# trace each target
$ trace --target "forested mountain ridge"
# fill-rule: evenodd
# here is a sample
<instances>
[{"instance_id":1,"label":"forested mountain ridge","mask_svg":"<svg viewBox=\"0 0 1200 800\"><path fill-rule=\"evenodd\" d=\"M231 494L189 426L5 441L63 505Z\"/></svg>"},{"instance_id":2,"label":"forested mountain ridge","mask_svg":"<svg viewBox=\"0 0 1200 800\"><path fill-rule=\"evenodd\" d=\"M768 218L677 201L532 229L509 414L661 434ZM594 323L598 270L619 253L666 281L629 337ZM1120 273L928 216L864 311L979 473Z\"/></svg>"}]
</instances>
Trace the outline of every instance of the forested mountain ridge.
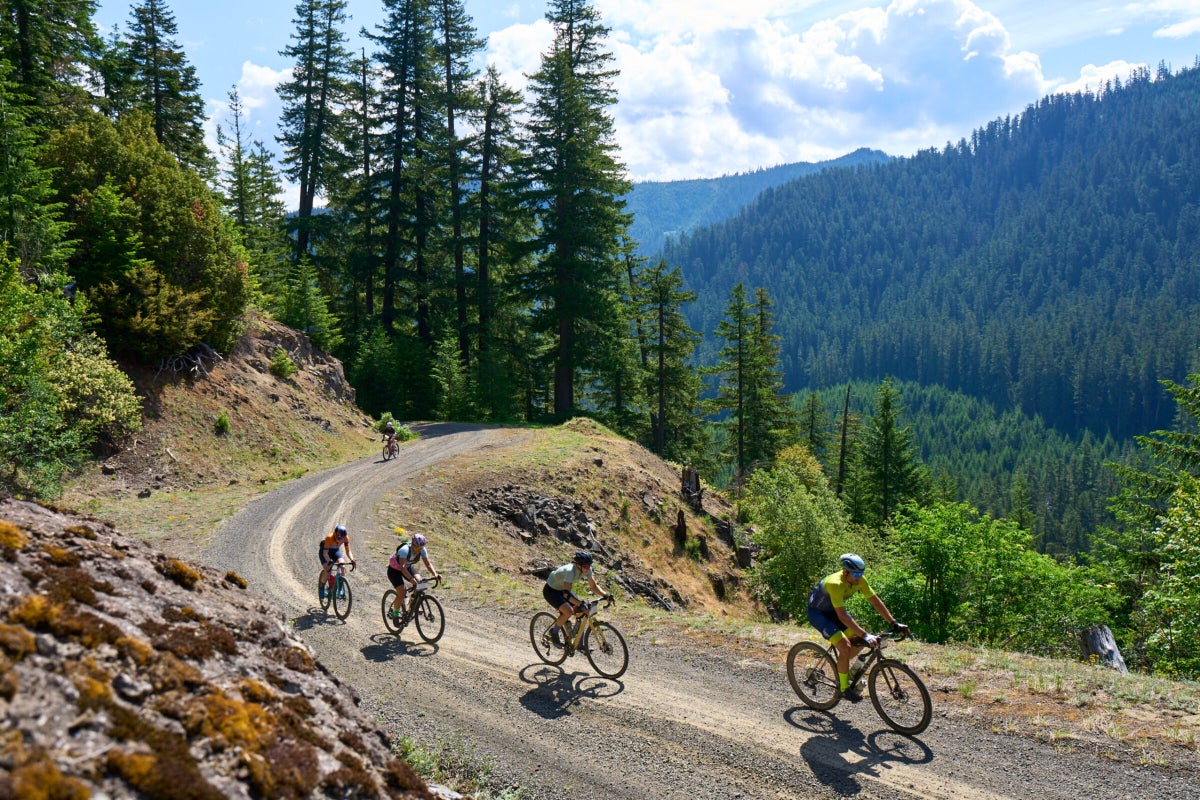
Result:
<instances>
[{"instance_id":1,"label":"forested mountain ridge","mask_svg":"<svg viewBox=\"0 0 1200 800\"><path fill-rule=\"evenodd\" d=\"M946 386L1006 408L1018 408L1069 434L1085 428L1122 438L1169 426L1174 407L1157 381L1182 378L1195 367L1200 324L1200 67L1178 73L1141 71L1096 93L1050 96L1031 105L1019 116L994 121L957 144L885 163L818 173L766 191L735 217L666 244L667 263L680 266L697 297L690 323L701 332L714 330L732 286L739 283L767 288L775 304L783 373L788 390L884 377Z\"/></svg>"},{"instance_id":2,"label":"forested mountain ridge","mask_svg":"<svg viewBox=\"0 0 1200 800\"><path fill-rule=\"evenodd\" d=\"M634 216L628 232L638 244L638 252L645 256L651 256L660 250L668 236L684 234L702 226L718 222L734 215L764 190L831 168L848 167L885 161L892 157L880 151L861 148L853 152L827 161L790 163L733 175L686 180L634 183L626 198L626 209Z\"/></svg>"}]
</instances>

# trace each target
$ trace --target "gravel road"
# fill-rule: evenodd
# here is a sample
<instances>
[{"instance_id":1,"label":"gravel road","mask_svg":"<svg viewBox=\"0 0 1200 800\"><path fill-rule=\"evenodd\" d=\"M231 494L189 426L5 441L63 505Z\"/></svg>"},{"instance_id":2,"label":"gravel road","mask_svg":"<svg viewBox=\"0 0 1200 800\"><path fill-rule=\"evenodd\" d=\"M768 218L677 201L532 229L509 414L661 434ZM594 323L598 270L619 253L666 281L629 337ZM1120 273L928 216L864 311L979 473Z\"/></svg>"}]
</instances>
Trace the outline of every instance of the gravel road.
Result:
<instances>
[{"instance_id":1,"label":"gravel road","mask_svg":"<svg viewBox=\"0 0 1200 800\"><path fill-rule=\"evenodd\" d=\"M438 590L447 616L446 634L435 646L422 643L410 625L399 639L384 632L378 604L387 585L385 563L353 537L359 567L351 576L356 606L345 624L320 611L315 602L317 538L341 520L354 532L381 529L375 510L423 470L439 461L486 447L494 453L524 435L520 430L454 425L424 426L421 439L404 445L397 460L384 464L377 456L297 480L252 502L218 532L202 559L216 568L235 570L283 608L326 666L360 692L365 707L394 729L425 743L462 738L477 758L490 760L496 781L523 786L527 798L597 800L660 798L935 798L975 800L1023 798L1115 800L1200 798L1200 769L1193 763L1145 766L1056 750L1050 743L994 733L937 714L928 731L913 739L890 732L867 702L818 714L799 704L778 664L747 660L733 653L684 648L684 643L624 625L619 609L603 615L625 633L631 651L629 670L616 682L595 676L583 655L551 668L538 661L528 641L529 612L510 612L464 594ZM453 577L454 564L438 563L439 569Z\"/></svg>"}]
</instances>

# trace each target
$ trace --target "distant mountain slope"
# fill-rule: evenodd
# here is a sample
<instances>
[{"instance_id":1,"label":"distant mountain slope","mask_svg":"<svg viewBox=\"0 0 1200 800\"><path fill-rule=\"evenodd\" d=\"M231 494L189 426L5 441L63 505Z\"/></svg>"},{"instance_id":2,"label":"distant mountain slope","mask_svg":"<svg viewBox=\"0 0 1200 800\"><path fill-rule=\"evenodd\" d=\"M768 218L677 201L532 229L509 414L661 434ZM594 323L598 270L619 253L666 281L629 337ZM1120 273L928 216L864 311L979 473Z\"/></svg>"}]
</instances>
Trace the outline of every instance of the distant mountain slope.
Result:
<instances>
[{"instance_id":1,"label":"distant mountain slope","mask_svg":"<svg viewBox=\"0 0 1200 800\"><path fill-rule=\"evenodd\" d=\"M824 387L855 379L895 378L945 386L994 403L998 409L1018 408L1071 435L1086 428L1122 438L1171 425L1174 407L1157 381L1182 378L1197 365L1200 321L1200 67L1176 74L1142 72L1099 93L1047 97L1018 116L995 121L955 145L880 164L812 175L766 191L739 215L666 245L665 255L700 295L690 314L693 327L711 335L727 306L731 286L739 282L767 289L774 302L787 388Z\"/></svg>"},{"instance_id":2,"label":"distant mountain slope","mask_svg":"<svg viewBox=\"0 0 1200 800\"><path fill-rule=\"evenodd\" d=\"M627 197L627 209L634 217L629 233L639 244L639 254L651 256L660 250L667 236L685 233L701 226L721 221L734 215L763 191L798 178L832 168L849 167L888 160L890 156L882 152L862 148L839 158L819 163L802 162L761 169L751 172L708 179L636 183Z\"/></svg>"}]
</instances>

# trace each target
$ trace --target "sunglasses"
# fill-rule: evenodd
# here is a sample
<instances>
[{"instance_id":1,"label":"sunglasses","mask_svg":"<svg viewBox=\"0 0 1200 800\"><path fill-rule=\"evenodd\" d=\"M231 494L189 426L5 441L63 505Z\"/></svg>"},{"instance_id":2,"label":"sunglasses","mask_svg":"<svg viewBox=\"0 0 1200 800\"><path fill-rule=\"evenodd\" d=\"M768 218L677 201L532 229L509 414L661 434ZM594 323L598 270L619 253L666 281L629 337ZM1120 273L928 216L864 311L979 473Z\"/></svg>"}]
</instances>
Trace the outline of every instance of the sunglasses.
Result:
<instances>
[{"instance_id":1,"label":"sunglasses","mask_svg":"<svg viewBox=\"0 0 1200 800\"><path fill-rule=\"evenodd\" d=\"M850 576L854 578L860 578L864 575L864 571L850 571Z\"/></svg>"}]
</instances>

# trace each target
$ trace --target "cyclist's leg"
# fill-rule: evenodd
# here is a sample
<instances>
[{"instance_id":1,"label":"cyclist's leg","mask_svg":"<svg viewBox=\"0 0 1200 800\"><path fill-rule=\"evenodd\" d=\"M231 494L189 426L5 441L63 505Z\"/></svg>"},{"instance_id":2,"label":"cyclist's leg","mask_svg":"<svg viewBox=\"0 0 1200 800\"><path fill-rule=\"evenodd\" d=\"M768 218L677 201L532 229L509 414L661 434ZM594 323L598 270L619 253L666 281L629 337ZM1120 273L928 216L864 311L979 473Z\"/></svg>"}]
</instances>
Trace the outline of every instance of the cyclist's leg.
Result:
<instances>
[{"instance_id":1,"label":"cyclist's leg","mask_svg":"<svg viewBox=\"0 0 1200 800\"><path fill-rule=\"evenodd\" d=\"M546 583L543 587L543 595L548 604L556 610L558 616L551 630L556 631L561 630L573 611L569 601L569 592L554 589Z\"/></svg>"},{"instance_id":2,"label":"cyclist's leg","mask_svg":"<svg viewBox=\"0 0 1200 800\"><path fill-rule=\"evenodd\" d=\"M837 652L837 668L839 680L839 687L843 692L847 689L849 682L849 664L852 652L858 648L852 648L845 633L845 626L838 618L827 616L810 608L808 612L809 621L832 644L836 646Z\"/></svg>"},{"instance_id":3,"label":"cyclist's leg","mask_svg":"<svg viewBox=\"0 0 1200 800\"><path fill-rule=\"evenodd\" d=\"M399 614L403 609L403 601L407 588L403 573L389 564L387 571L387 577L395 592L392 603L392 610Z\"/></svg>"},{"instance_id":4,"label":"cyclist's leg","mask_svg":"<svg viewBox=\"0 0 1200 800\"><path fill-rule=\"evenodd\" d=\"M319 548L319 561L321 565L321 569L319 581L323 585L328 579L329 562L327 552L322 544Z\"/></svg>"}]
</instances>

